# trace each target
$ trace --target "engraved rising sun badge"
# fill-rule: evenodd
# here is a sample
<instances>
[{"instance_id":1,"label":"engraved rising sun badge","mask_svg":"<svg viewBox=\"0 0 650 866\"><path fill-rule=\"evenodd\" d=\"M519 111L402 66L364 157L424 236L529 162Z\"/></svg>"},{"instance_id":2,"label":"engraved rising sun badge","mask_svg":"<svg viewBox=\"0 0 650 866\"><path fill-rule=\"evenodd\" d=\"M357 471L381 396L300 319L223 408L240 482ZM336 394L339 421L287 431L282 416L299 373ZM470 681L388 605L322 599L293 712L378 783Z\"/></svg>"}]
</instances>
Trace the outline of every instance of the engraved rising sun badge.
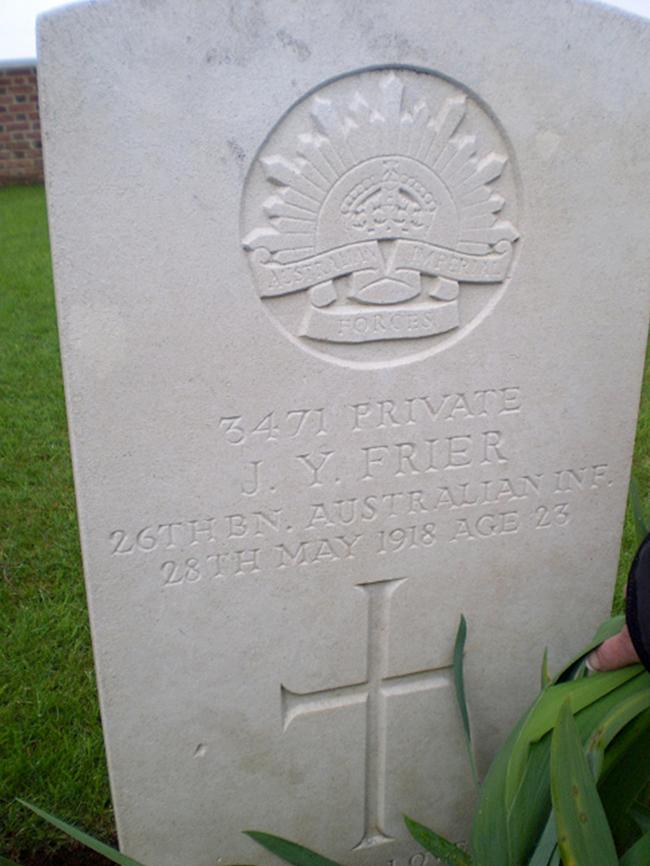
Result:
<instances>
[{"instance_id":1,"label":"engraved rising sun badge","mask_svg":"<svg viewBox=\"0 0 650 866\"><path fill-rule=\"evenodd\" d=\"M243 240L259 295L294 339L307 340L312 347L349 360L390 360L416 351L464 328L488 310L510 271L518 233L513 223L517 189L504 136L486 109L460 87L430 73L398 68L358 72L329 83L296 105L275 128L257 156L247 179L243 204Z\"/></svg>"}]
</instances>

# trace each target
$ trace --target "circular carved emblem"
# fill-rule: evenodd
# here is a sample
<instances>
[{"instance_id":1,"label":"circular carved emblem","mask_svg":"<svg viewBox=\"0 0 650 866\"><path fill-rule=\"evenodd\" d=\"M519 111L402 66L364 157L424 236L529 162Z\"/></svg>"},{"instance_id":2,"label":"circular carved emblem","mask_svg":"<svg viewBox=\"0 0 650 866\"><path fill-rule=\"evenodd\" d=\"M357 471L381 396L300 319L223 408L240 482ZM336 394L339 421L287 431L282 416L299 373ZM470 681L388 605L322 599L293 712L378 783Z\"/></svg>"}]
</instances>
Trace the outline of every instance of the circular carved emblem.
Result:
<instances>
[{"instance_id":1,"label":"circular carved emblem","mask_svg":"<svg viewBox=\"0 0 650 866\"><path fill-rule=\"evenodd\" d=\"M374 366L415 358L453 343L487 315L502 293L511 269L518 234L516 226L517 191L511 153L499 127L486 108L460 86L429 72L390 67L352 73L326 84L296 104L276 126L257 155L246 180L242 206L242 240L259 296L286 335L307 349L343 363Z\"/></svg>"}]
</instances>

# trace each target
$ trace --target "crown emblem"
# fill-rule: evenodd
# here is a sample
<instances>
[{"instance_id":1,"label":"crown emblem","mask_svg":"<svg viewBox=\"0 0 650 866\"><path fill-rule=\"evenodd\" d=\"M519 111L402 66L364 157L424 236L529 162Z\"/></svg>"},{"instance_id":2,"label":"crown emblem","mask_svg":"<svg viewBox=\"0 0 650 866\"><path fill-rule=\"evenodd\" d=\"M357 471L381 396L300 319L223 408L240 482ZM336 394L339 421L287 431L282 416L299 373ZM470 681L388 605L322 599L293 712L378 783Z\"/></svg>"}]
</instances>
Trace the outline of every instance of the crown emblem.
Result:
<instances>
[{"instance_id":1,"label":"crown emblem","mask_svg":"<svg viewBox=\"0 0 650 866\"><path fill-rule=\"evenodd\" d=\"M510 221L498 218L506 200L495 188L507 163L507 156L482 143L469 118L465 94L447 95L433 107L416 85L428 74L399 70L379 70L348 78L358 84L335 96L312 96L303 129L274 142L273 135L257 164L269 191L256 211L260 215L243 239L261 299L306 293L307 300L298 336L329 343L363 343L431 337L460 327L459 291L462 284L497 284L506 279L518 233Z\"/></svg>"},{"instance_id":2,"label":"crown emblem","mask_svg":"<svg viewBox=\"0 0 650 866\"><path fill-rule=\"evenodd\" d=\"M397 159L386 158L376 176L370 174L347 195L340 208L341 216L348 226L350 235L369 238L424 237L430 228L436 209L435 198L415 178L400 174Z\"/></svg>"}]
</instances>

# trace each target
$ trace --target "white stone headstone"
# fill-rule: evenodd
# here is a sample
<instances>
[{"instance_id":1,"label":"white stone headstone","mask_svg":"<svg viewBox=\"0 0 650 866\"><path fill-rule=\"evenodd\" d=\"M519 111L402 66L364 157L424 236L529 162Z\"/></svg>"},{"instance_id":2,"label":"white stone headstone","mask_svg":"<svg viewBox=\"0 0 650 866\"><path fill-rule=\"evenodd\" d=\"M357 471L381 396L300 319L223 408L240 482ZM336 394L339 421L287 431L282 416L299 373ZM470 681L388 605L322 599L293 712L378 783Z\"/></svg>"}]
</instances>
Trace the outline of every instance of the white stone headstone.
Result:
<instances>
[{"instance_id":1,"label":"white stone headstone","mask_svg":"<svg viewBox=\"0 0 650 866\"><path fill-rule=\"evenodd\" d=\"M405 834L402 812L463 839L473 794L450 673L454 635L462 612L470 624L465 668L474 732L482 768L537 688L539 663L546 644L557 660L578 649L610 607L624 510L647 328L650 262L650 31L643 21L583 2L404 0L241 3L113 0L59 10L41 19L39 65L49 206L61 339L85 570L112 791L122 849L151 866L273 862L240 831L251 827L284 835L354 866L424 866L425 859Z\"/></svg>"}]
</instances>

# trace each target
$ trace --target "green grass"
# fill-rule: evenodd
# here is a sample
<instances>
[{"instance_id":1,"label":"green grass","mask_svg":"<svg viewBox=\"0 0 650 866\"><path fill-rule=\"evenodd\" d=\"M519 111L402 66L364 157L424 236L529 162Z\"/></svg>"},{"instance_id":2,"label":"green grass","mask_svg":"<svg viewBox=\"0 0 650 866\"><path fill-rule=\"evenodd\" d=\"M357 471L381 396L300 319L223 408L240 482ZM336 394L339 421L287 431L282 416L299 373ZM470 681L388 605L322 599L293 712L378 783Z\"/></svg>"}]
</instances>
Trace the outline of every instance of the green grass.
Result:
<instances>
[{"instance_id":1,"label":"green grass","mask_svg":"<svg viewBox=\"0 0 650 866\"><path fill-rule=\"evenodd\" d=\"M112 836L113 826L94 678L80 560L55 319L43 188L18 187L0 190L0 460L0 635L6 636L0 655L0 852L14 858L62 844L63 837L14 801L17 795L30 800L104 838ZM650 499L650 367L647 363L634 467L647 510ZM620 606L622 585L635 545L631 515L627 516L616 605Z\"/></svg>"},{"instance_id":2,"label":"green grass","mask_svg":"<svg viewBox=\"0 0 650 866\"><path fill-rule=\"evenodd\" d=\"M55 318L44 195L41 187L0 189L0 498L0 633L3 637L0 661L0 852L10 856L57 844L61 836L13 800L21 795L106 836L114 832L97 702L80 559Z\"/></svg>"},{"instance_id":3,"label":"green grass","mask_svg":"<svg viewBox=\"0 0 650 866\"><path fill-rule=\"evenodd\" d=\"M633 475L637 482L646 524L650 523L650 341L649 341L640 403L632 470ZM614 599L614 609L617 613L623 611L625 582L637 547L637 539L631 510L628 504L621 549L617 583Z\"/></svg>"}]
</instances>

